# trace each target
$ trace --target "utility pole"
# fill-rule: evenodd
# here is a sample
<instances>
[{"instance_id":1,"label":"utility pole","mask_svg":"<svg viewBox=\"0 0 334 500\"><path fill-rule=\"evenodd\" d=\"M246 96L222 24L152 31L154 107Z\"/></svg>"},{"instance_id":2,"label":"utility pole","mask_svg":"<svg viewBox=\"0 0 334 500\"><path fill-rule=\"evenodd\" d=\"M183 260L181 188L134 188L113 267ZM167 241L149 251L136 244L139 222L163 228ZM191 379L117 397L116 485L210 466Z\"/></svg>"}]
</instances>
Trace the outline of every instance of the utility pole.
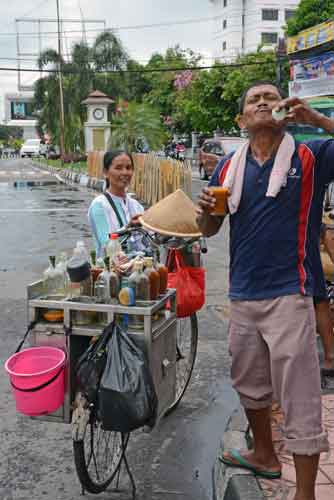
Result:
<instances>
[{"instance_id":1,"label":"utility pole","mask_svg":"<svg viewBox=\"0 0 334 500\"><path fill-rule=\"evenodd\" d=\"M62 72L62 65L61 42L61 27L59 9L59 0L56 0L57 6L57 15L58 37L58 55L59 59L58 66L59 91L60 97L60 148L61 160L63 163L63 159L65 150L65 142L64 138L65 134L65 130L64 107L63 91Z\"/></svg>"},{"instance_id":2,"label":"utility pole","mask_svg":"<svg viewBox=\"0 0 334 500\"><path fill-rule=\"evenodd\" d=\"M282 86L283 80L283 66L284 60L286 56L286 47L284 38L279 38L278 43L277 50L276 48L276 53L278 61L276 74L276 78L278 86Z\"/></svg>"}]
</instances>

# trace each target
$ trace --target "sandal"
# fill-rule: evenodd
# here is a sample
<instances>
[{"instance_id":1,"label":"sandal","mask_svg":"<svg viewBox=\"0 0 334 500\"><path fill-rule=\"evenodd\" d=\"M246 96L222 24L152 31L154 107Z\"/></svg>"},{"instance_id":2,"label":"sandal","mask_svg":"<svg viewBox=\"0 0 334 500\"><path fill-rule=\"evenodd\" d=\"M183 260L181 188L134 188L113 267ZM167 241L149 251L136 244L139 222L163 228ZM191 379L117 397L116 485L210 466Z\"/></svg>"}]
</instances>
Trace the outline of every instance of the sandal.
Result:
<instances>
[{"instance_id":1,"label":"sandal","mask_svg":"<svg viewBox=\"0 0 334 500\"><path fill-rule=\"evenodd\" d=\"M232 460L222 455L218 457L221 462L228 466L240 468L248 470L252 472L256 475L268 479L277 479L281 478L282 473L279 471L275 472L263 470L259 469L251 464L243 457L241 455L239 451L235 449L228 452Z\"/></svg>"}]
</instances>

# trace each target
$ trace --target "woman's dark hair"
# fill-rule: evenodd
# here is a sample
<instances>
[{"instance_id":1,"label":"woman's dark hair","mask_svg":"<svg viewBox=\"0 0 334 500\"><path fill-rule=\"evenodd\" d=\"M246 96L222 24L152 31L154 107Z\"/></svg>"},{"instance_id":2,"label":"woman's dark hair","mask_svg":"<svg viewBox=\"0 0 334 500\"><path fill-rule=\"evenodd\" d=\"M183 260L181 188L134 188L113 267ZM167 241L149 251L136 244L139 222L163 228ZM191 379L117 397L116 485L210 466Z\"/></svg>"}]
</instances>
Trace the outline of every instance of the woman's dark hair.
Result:
<instances>
[{"instance_id":1,"label":"woman's dark hair","mask_svg":"<svg viewBox=\"0 0 334 500\"><path fill-rule=\"evenodd\" d=\"M134 163L131 154L124 150L114 150L112 151L108 151L104 154L103 163L103 169L104 171L108 171L114 159L119 156L124 154L127 155L131 162L131 164L134 170ZM106 179L106 188L109 188L110 184L108 179Z\"/></svg>"},{"instance_id":2,"label":"woman's dark hair","mask_svg":"<svg viewBox=\"0 0 334 500\"><path fill-rule=\"evenodd\" d=\"M239 106L239 113L242 114L243 112L244 107L247 94L249 90L255 87L261 86L264 85L270 85L276 88L283 99L287 97L287 95L285 91L281 88L274 82L267 80L258 80L249 85L244 91L238 102Z\"/></svg>"}]
</instances>

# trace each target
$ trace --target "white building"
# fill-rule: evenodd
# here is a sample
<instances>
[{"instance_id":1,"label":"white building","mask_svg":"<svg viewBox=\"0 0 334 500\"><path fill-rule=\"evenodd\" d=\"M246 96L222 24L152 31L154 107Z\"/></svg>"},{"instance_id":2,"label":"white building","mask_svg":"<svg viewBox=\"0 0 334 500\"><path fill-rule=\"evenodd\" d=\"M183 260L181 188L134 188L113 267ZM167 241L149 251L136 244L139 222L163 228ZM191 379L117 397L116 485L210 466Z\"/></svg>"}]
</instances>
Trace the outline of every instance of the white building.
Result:
<instances>
[{"instance_id":1,"label":"white building","mask_svg":"<svg viewBox=\"0 0 334 500\"><path fill-rule=\"evenodd\" d=\"M25 92L8 93L4 95L5 120L4 123L9 126L18 127L23 127L23 138L25 139L37 138L37 133L36 129L37 121L33 112L33 102L34 92L23 91Z\"/></svg>"},{"instance_id":2,"label":"white building","mask_svg":"<svg viewBox=\"0 0 334 500\"><path fill-rule=\"evenodd\" d=\"M301 0L209 0L213 10L213 16L217 17L214 22L214 57L220 58L228 60L242 54L256 51L259 46L275 46L279 38L284 36L284 27L288 18L292 15Z\"/></svg>"}]
</instances>

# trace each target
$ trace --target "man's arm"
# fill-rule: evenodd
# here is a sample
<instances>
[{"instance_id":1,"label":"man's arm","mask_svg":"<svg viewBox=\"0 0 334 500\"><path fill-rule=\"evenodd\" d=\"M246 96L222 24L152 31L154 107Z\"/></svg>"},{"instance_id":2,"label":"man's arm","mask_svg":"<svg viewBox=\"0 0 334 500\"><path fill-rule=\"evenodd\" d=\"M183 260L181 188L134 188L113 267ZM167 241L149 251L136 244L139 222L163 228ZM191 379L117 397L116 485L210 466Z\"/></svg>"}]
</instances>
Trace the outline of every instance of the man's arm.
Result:
<instances>
[{"instance_id":1,"label":"man's arm","mask_svg":"<svg viewBox=\"0 0 334 500\"><path fill-rule=\"evenodd\" d=\"M284 120L288 123L292 123L305 124L324 129L328 134L334 135L334 119L329 118L321 113L310 107L307 101L295 97L291 97L281 101L277 109L280 110L285 108L289 110Z\"/></svg>"},{"instance_id":2,"label":"man's arm","mask_svg":"<svg viewBox=\"0 0 334 500\"><path fill-rule=\"evenodd\" d=\"M197 223L201 231L204 236L209 237L217 234L225 218L221 216L214 216L209 212L212 212L215 206L216 200L211 194L210 190L208 188L204 188L199 196L199 200L197 210Z\"/></svg>"},{"instance_id":3,"label":"man's arm","mask_svg":"<svg viewBox=\"0 0 334 500\"><path fill-rule=\"evenodd\" d=\"M334 231L331 229L326 229L325 232L323 240L324 246L327 253L331 259L331 260L334 264Z\"/></svg>"}]
</instances>

